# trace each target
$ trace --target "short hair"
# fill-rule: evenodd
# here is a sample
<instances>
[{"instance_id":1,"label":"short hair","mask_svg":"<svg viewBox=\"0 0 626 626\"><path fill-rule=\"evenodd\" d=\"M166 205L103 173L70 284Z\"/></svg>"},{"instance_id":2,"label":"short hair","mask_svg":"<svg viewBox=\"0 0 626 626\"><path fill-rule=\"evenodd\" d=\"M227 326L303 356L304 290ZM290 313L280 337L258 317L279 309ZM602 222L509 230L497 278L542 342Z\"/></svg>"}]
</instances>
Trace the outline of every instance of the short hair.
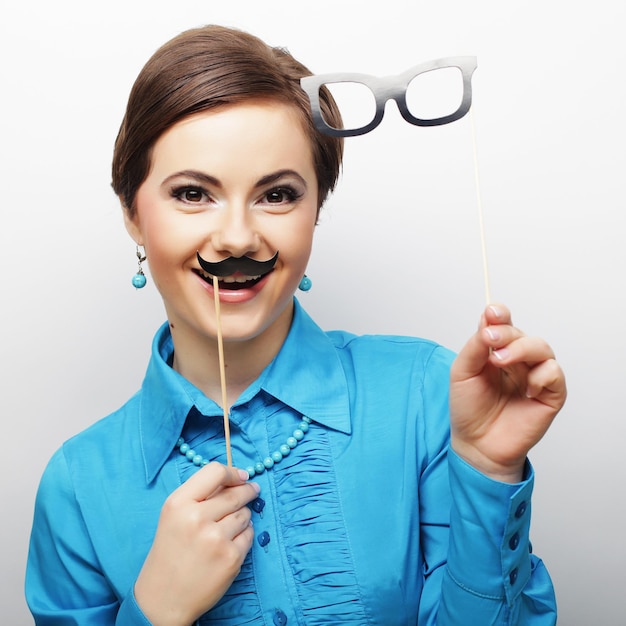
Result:
<instances>
[{"instance_id":1,"label":"short hair","mask_svg":"<svg viewBox=\"0 0 626 626\"><path fill-rule=\"evenodd\" d=\"M177 122L193 114L221 106L235 104L255 99L273 100L292 105L300 113L304 129L311 142L314 167L318 181L318 209L336 185L340 172L343 153L343 140L320 133L313 123L309 99L300 86L300 79L312 73L284 48L270 46L254 35L236 29L211 25L185 31L159 48L143 67L132 88L123 120L115 143L112 167L112 187L130 216L134 216L136 194L149 172L152 148L160 136ZM322 87L320 95L324 114L333 126L341 128L341 115L329 91Z\"/></svg>"}]
</instances>

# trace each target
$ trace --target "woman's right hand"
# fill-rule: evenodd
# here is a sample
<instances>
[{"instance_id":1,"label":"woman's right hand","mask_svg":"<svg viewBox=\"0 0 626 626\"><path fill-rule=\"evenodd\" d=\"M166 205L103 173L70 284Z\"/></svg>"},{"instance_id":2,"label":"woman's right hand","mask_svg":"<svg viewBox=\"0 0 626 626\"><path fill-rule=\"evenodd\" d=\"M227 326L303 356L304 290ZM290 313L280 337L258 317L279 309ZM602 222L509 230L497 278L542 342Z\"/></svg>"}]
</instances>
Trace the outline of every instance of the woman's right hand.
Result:
<instances>
[{"instance_id":1,"label":"woman's right hand","mask_svg":"<svg viewBox=\"0 0 626 626\"><path fill-rule=\"evenodd\" d=\"M141 609L154 626L188 626L218 602L239 572L244 559L251 547L253 539L250 510L246 505L257 497L259 490L258 484L247 482L248 472L216 463L211 463L201 469L169 496L163 505L154 541L135 584L135 598Z\"/></svg>"}]
</instances>

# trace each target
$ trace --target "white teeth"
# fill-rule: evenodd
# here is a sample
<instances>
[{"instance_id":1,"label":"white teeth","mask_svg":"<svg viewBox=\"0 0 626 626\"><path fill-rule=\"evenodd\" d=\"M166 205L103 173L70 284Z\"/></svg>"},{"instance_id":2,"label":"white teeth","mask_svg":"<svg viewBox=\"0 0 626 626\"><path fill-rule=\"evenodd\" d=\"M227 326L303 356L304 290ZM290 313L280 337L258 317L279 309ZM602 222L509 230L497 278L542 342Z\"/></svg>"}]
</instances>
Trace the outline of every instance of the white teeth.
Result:
<instances>
[{"instance_id":1,"label":"white teeth","mask_svg":"<svg viewBox=\"0 0 626 626\"><path fill-rule=\"evenodd\" d=\"M249 281L256 280L261 277L261 275L253 276L245 276L236 276L218 277L220 281L227 283L244 283ZM199 269L198 271L203 277L212 280L214 276L210 274Z\"/></svg>"},{"instance_id":2,"label":"white teeth","mask_svg":"<svg viewBox=\"0 0 626 626\"><path fill-rule=\"evenodd\" d=\"M223 277L221 280L226 283L244 283L248 281L259 279L260 275L258 276L233 276Z\"/></svg>"}]
</instances>

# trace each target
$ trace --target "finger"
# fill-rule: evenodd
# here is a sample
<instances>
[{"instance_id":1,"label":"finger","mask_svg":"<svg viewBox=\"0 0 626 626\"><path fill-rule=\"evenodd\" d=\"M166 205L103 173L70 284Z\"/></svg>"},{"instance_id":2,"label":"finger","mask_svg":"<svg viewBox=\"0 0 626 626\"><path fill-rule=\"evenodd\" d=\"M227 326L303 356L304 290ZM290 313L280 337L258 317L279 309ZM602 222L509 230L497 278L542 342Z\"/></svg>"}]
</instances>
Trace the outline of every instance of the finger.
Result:
<instances>
[{"instance_id":1,"label":"finger","mask_svg":"<svg viewBox=\"0 0 626 626\"><path fill-rule=\"evenodd\" d=\"M203 508L209 518L215 521L219 521L228 516L241 510L249 511L246 505L257 497L259 493L259 489L258 484L253 482L242 485L224 488L206 500L202 504Z\"/></svg>"},{"instance_id":2,"label":"finger","mask_svg":"<svg viewBox=\"0 0 626 626\"><path fill-rule=\"evenodd\" d=\"M525 336L522 331L510 325L487 325L482 328L482 340L493 350L501 349L516 340Z\"/></svg>"},{"instance_id":3,"label":"finger","mask_svg":"<svg viewBox=\"0 0 626 626\"><path fill-rule=\"evenodd\" d=\"M241 558L242 562L252 547L252 543L254 539L254 529L251 522L246 525L246 526L239 534L232 539L232 543L242 556Z\"/></svg>"},{"instance_id":4,"label":"finger","mask_svg":"<svg viewBox=\"0 0 626 626\"><path fill-rule=\"evenodd\" d=\"M518 330L511 327L499 327L492 331L491 327L485 330L486 340L493 350L489 358L492 364L501 367L523 363L531 367L549 359L554 359L554 353L551 347L542 338L525 336ZM498 335L498 339L492 339L494 335Z\"/></svg>"},{"instance_id":5,"label":"finger","mask_svg":"<svg viewBox=\"0 0 626 626\"><path fill-rule=\"evenodd\" d=\"M254 536L254 530L252 524L248 523L246 527L238 534L233 538L232 542L244 557L249 551L252 547L253 540Z\"/></svg>"},{"instance_id":6,"label":"finger","mask_svg":"<svg viewBox=\"0 0 626 626\"><path fill-rule=\"evenodd\" d=\"M245 506L235 511L230 513L222 518L218 523L221 531L226 539L233 541L238 535L247 530L251 525L251 510Z\"/></svg>"},{"instance_id":7,"label":"finger","mask_svg":"<svg viewBox=\"0 0 626 626\"><path fill-rule=\"evenodd\" d=\"M512 325L511 311L506 306L500 303L493 303L486 307L484 311L483 316L487 324L495 324L493 325L503 324Z\"/></svg>"},{"instance_id":8,"label":"finger","mask_svg":"<svg viewBox=\"0 0 626 626\"><path fill-rule=\"evenodd\" d=\"M478 331L468 341L458 354L452 366L452 380L464 380L480 374L489 360L490 351L495 342L500 342L505 336L510 342L513 338L511 332L505 333L504 328L512 328L510 310L502 304L490 304L483 312L480 319Z\"/></svg>"},{"instance_id":9,"label":"finger","mask_svg":"<svg viewBox=\"0 0 626 626\"><path fill-rule=\"evenodd\" d=\"M533 367L528 373L526 395L530 398L535 398L549 403L556 408L560 408L564 402L567 393L564 373L558 363L553 359L549 359Z\"/></svg>"},{"instance_id":10,"label":"finger","mask_svg":"<svg viewBox=\"0 0 626 626\"><path fill-rule=\"evenodd\" d=\"M233 467L228 467L215 461L202 468L188 479L177 491L180 496L191 498L199 502L208 499L219 490L225 487L237 486L245 484L249 477L247 472Z\"/></svg>"}]
</instances>

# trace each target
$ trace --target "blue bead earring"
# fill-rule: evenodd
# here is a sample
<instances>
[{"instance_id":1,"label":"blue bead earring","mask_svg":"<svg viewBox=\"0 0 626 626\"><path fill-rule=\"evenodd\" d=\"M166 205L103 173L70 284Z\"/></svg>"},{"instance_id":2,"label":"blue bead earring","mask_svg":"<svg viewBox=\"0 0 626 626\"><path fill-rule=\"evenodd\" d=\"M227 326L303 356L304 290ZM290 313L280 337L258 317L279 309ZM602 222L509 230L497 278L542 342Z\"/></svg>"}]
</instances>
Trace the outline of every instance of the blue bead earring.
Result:
<instances>
[{"instance_id":1,"label":"blue bead earring","mask_svg":"<svg viewBox=\"0 0 626 626\"><path fill-rule=\"evenodd\" d=\"M137 289L143 288L146 284L147 280L142 268L142 262L146 260L146 256L139 251L139 245L136 248L136 253L138 260L138 269L136 274L132 278L132 282L133 286Z\"/></svg>"},{"instance_id":2,"label":"blue bead earring","mask_svg":"<svg viewBox=\"0 0 626 626\"><path fill-rule=\"evenodd\" d=\"M305 292L310 290L312 286L312 282L310 278L305 274L302 278L298 286L299 290L303 291Z\"/></svg>"}]
</instances>

